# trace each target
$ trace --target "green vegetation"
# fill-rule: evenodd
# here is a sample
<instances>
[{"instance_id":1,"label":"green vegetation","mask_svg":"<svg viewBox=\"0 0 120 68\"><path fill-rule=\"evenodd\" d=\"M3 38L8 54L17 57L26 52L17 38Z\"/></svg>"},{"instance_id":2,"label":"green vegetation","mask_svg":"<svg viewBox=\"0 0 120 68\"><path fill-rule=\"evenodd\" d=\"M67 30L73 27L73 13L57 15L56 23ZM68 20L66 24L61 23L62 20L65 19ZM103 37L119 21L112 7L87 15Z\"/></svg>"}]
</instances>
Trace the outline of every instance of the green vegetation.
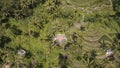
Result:
<instances>
[{"instance_id":1,"label":"green vegetation","mask_svg":"<svg viewBox=\"0 0 120 68\"><path fill-rule=\"evenodd\" d=\"M0 3L0 67L7 62L10 67L11 68L119 68L120 64L120 0L8 0L1 0ZM65 34L67 38L67 42L63 43L64 49L63 48L59 46L55 46L53 49L52 45L54 44L53 39L54 38L56 34ZM106 53L106 49L111 49L114 53L113 57L102 58ZM23 56L18 55L17 53L19 49L22 49L26 51L26 54Z\"/></svg>"}]
</instances>

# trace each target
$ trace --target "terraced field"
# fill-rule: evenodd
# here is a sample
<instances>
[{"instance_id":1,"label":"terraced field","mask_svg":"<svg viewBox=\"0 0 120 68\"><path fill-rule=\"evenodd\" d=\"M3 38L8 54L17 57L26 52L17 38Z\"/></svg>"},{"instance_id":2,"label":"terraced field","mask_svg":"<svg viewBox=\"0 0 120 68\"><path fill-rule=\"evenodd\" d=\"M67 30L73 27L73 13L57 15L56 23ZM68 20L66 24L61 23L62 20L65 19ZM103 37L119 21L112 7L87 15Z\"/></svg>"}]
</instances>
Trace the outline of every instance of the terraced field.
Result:
<instances>
[{"instance_id":1,"label":"terraced field","mask_svg":"<svg viewBox=\"0 0 120 68\"><path fill-rule=\"evenodd\" d=\"M119 48L120 42L120 38L119 11L115 10L115 6L112 0L58 0L29 0L23 1L25 0L18 1L10 0L10 1L7 5L6 0L4 1L0 1L0 8L3 7L0 11L0 67L5 68L4 65L7 65L11 67L9 68L119 68L120 64L120 46ZM67 38L67 42L63 40L61 44L57 46L55 40L53 42L53 38L58 34L63 34ZM109 56L106 56L107 50L111 50L113 54ZM22 49L23 53L19 51Z\"/></svg>"}]
</instances>

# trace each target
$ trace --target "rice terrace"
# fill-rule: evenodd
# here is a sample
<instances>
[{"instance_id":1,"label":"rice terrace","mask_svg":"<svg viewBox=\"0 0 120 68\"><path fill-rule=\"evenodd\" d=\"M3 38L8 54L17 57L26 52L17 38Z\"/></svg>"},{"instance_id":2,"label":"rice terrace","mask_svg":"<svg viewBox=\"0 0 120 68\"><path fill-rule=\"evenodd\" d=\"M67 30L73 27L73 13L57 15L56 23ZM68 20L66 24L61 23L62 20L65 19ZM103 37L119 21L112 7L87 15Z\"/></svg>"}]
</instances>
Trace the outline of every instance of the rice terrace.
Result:
<instances>
[{"instance_id":1,"label":"rice terrace","mask_svg":"<svg viewBox=\"0 0 120 68\"><path fill-rule=\"evenodd\" d=\"M0 68L120 68L120 0L0 0Z\"/></svg>"}]
</instances>

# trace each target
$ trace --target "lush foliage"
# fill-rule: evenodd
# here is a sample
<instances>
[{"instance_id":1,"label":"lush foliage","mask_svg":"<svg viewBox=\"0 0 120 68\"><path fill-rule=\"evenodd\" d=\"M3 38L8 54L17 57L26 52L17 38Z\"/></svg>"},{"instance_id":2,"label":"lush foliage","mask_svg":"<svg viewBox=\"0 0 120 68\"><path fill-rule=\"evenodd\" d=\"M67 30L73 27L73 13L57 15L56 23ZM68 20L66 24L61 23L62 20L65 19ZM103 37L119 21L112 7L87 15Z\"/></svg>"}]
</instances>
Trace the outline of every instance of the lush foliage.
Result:
<instances>
[{"instance_id":1,"label":"lush foliage","mask_svg":"<svg viewBox=\"0 0 120 68\"><path fill-rule=\"evenodd\" d=\"M120 64L120 20L120 1L118 0L8 0L1 0L0 3L0 68L4 63L9 62L11 67L12 68L22 68L22 66L25 68L119 68ZM65 34L67 37L67 42L63 43L64 49L63 48L59 46L55 46L53 49L52 45L54 44L53 39L56 34ZM103 59L102 56L104 56L106 52L107 49L110 49L114 52L114 56L111 58L107 58ZM27 52L25 56L21 56L17 54L18 49L23 49Z\"/></svg>"}]
</instances>

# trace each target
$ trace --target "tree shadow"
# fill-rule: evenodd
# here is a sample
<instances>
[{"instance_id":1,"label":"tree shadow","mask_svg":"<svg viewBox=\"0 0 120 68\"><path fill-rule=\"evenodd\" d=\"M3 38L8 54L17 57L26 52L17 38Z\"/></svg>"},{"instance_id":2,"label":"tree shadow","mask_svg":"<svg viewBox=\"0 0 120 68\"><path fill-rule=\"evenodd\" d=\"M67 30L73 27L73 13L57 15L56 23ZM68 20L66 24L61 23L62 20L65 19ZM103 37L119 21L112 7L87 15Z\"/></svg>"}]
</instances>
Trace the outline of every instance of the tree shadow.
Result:
<instances>
[{"instance_id":1,"label":"tree shadow","mask_svg":"<svg viewBox=\"0 0 120 68\"><path fill-rule=\"evenodd\" d=\"M1 23L5 23L9 21L9 19L7 18L4 19L3 20L2 18Z\"/></svg>"},{"instance_id":2,"label":"tree shadow","mask_svg":"<svg viewBox=\"0 0 120 68\"><path fill-rule=\"evenodd\" d=\"M22 33L22 31L21 30L16 27L18 26L13 26L12 28L12 32L16 35L21 35Z\"/></svg>"},{"instance_id":3,"label":"tree shadow","mask_svg":"<svg viewBox=\"0 0 120 68\"><path fill-rule=\"evenodd\" d=\"M4 63L3 62L2 58L0 58L0 64Z\"/></svg>"},{"instance_id":4,"label":"tree shadow","mask_svg":"<svg viewBox=\"0 0 120 68\"><path fill-rule=\"evenodd\" d=\"M36 66L39 68L43 68L43 64L41 63Z\"/></svg>"},{"instance_id":5,"label":"tree shadow","mask_svg":"<svg viewBox=\"0 0 120 68\"><path fill-rule=\"evenodd\" d=\"M10 42L11 42L11 38L10 38L6 36L2 36L0 39L0 47L3 48L4 48L4 45Z\"/></svg>"},{"instance_id":6,"label":"tree shadow","mask_svg":"<svg viewBox=\"0 0 120 68\"><path fill-rule=\"evenodd\" d=\"M120 38L120 33L117 33L116 36L119 40Z\"/></svg>"},{"instance_id":7,"label":"tree shadow","mask_svg":"<svg viewBox=\"0 0 120 68\"><path fill-rule=\"evenodd\" d=\"M69 42L65 45L64 50L65 50L71 45L74 43Z\"/></svg>"},{"instance_id":8,"label":"tree shadow","mask_svg":"<svg viewBox=\"0 0 120 68\"><path fill-rule=\"evenodd\" d=\"M67 68L67 66L66 62L68 58L67 57L67 56L62 55L64 54L59 54L59 63L61 66L61 68Z\"/></svg>"},{"instance_id":9,"label":"tree shadow","mask_svg":"<svg viewBox=\"0 0 120 68\"><path fill-rule=\"evenodd\" d=\"M39 37L39 32L34 31L30 31L30 34L34 37L36 38Z\"/></svg>"}]
</instances>

